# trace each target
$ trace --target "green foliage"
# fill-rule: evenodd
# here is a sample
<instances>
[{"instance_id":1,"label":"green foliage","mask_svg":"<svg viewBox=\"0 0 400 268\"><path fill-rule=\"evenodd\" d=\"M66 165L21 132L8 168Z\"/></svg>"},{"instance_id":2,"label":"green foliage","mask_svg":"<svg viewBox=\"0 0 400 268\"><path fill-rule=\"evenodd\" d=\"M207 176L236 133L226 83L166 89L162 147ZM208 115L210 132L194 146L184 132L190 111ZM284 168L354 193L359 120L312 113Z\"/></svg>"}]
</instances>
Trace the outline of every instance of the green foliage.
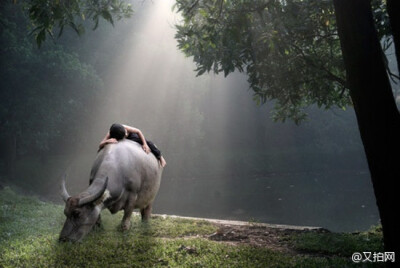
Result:
<instances>
[{"instance_id":1,"label":"green foliage","mask_svg":"<svg viewBox=\"0 0 400 268\"><path fill-rule=\"evenodd\" d=\"M350 102L348 94L345 90L344 69L342 64L339 40L337 35L333 9L330 1L194 1L182 0L177 2L178 10L182 12L185 19L182 25L177 26L178 31L176 35L180 49L190 56L194 56L197 67L198 75L211 71L216 73L224 71L225 76L236 70L247 73L250 86L254 93L254 99L259 105L271 99L276 99L274 118L282 120L289 118L298 123L306 117L303 108L313 103L329 108L333 105L343 107Z\"/></svg>"},{"instance_id":2,"label":"green foliage","mask_svg":"<svg viewBox=\"0 0 400 268\"><path fill-rule=\"evenodd\" d=\"M216 231L216 226L204 221L197 221L167 217L153 217L149 224L141 224L139 216L134 216L131 229L127 232L117 231L123 214L112 215L106 211L102 212L103 227L95 229L80 243L57 243L58 233L61 229L64 219L62 206L46 203L32 197L25 197L17 194L7 187L0 192L0 267L160 267L164 266L173 267L348 267L353 265L350 258L343 258L334 255L328 258L317 256L298 255L288 254L264 248L244 245L233 245L209 240L205 237ZM322 242L314 245L318 250L318 246L324 248L326 239L324 234L315 233L312 240ZM351 250L363 248L365 236L349 235L356 237L357 246L348 248ZM331 234L332 240L336 240L344 245L349 242L342 235ZM305 239L306 235L302 236L291 235L284 241L294 241L299 244L298 240ZM368 244L371 250L377 248L375 244ZM341 254L341 251L332 251L336 254ZM380 238L380 232L376 232L377 237ZM314 252L311 247L308 252ZM343 254L348 257L349 252Z\"/></svg>"},{"instance_id":3,"label":"green foliage","mask_svg":"<svg viewBox=\"0 0 400 268\"><path fill-rule=\"evenodd\" d=\"M3 64L0 73L1 98L0 103L0 129L2 138L17 137L20 148L40 150L49 150L50 144L56 140L80 114L86 114L91 111L87 110L88 102L95 97L96 92L102 87L102 81L92 66L82 62L77 54L65 50L62 46L49 44L38 50L33 42L27 36L27 19L21 11L19 7L12 4L3 6L0 12L2 19L0 35L0 60Z\"/></svg>"},{"instance_id":4,"label":"green foliage","mask_svg":"<svg viewBox=\"0 0 400 268\"><path fill-rule=\"evenodd\" d=\"M97 28L101 17L113 25L115 19L120 20L120 19L130 17L133 12L131 5L119 0L91 0L87 1L77 0L33 0L26 3L26 7L28 10L30 19L34 28L31 33L35 34L37 44L40 46L45 40L47 35L53 37L56 30L58 30L58 36L62 35L65 26L69 26L79 35L84 33L85 27L83 22L87 19L91 19L94 24L93 30Z\"/></svg>"},{"instance_id":5,"label":"green foliage","mask_svg":"<svg viewBox=\"0 0 400 268\"><path fill-rule=\"evenodd\" d=\"M327 0L313 0L309 1L295 0L288 1L272 0L236 0L232 1L216 0L178 0L176 4L177 9L183 16L184 20L177 28L176 38L180 49L188 56L192 56L197 66L196 70L198 75L211 71L215 73L224 72L225 76L237 70L246 73L257 104L261 104L269 100L275 100L274 119L284 121L287 117L298 123L305 119L306 114L304 108L314 103L327 109L333 106L343 108L351 103L347 86L332 2ZM384 6L377 5L376 20L380 23L382 36L387 26L387 18L380 16L384 11Z\"/></svg>"}]
</instances>

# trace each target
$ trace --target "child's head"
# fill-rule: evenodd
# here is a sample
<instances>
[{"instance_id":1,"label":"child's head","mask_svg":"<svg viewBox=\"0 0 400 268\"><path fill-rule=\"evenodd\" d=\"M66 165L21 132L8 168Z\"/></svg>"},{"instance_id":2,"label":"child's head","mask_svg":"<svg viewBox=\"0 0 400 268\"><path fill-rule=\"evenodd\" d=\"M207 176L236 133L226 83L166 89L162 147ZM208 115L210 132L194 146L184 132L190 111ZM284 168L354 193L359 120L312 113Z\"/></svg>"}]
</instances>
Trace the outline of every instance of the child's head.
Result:
<instances>
[{"instance_id":1,"label":"child's head","mask_svg":"<svg viewBox=\"0 0 400 268\"><path fill-rule=\"evenodd\" d=\"M111 138L115 138L116 140L120 140L124 138L126 135L126 131L124 126L116 123L111 126L109 131L110 137Z\"/></svg>"}]
</instances>

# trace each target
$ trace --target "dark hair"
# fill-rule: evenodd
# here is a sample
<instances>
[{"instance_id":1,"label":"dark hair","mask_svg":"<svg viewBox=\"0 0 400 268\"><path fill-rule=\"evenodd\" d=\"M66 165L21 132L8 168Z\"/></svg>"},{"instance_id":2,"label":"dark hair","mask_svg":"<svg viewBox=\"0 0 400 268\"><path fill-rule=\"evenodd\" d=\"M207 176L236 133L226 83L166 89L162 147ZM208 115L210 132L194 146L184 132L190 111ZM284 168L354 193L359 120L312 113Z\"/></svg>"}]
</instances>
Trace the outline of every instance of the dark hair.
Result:
<instances>
[{"instance_id":1,"label":"dark hair","mask_svg":"<svg viewBox=\"0 0 400 268\"><path fill-rule=\"evenodd\" d=\"M110 137L110 138L114 138L118 140L120 140L124 138L126 133L125 127L123 125L115 123L111 126L109 131Z\"/></svg>"}]
</instances>

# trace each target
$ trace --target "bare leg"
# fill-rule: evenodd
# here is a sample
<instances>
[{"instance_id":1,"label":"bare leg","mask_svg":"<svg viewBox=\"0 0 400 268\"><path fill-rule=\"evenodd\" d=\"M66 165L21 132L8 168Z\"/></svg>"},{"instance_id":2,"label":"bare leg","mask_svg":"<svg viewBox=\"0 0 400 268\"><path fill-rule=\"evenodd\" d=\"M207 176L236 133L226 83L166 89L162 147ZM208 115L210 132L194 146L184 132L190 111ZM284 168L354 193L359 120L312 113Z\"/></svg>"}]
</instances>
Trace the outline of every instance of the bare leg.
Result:
<instances>
[{"instance_id":1,"label":"bare leg","mask_svg":"<svg viewBox=\"0 0 400 268\"><path fill-rule=\"evenodd\" d=\"M134 209L135 202L137 197L136 195L131 195L126 205L124 210L124 214L121 225L122 230L124 231L129 229L131 224L130 220L131 218L132 213Z\"/></svg>"},{"instance_id":2,"label":"bare leg","mask_svg":"<svg viewBox=\"0 0 400 268\"><path fill-rule=\"evenodd\" d=\"M141 209L142 222L143 221L148 221L150 219L152 207L152 204L149 205L143 209Z\"/></svg>"}]
</instances>

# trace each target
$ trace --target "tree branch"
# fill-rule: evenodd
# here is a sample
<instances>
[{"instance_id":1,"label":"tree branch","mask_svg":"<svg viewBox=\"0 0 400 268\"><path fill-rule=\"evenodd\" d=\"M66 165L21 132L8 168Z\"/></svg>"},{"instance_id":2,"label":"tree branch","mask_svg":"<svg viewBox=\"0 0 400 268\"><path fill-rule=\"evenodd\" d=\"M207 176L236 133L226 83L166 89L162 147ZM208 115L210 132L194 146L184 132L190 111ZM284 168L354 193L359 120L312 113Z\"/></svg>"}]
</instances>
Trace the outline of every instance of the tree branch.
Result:
<instances>
[{"instance_id":1,"label":"tree branch","mask_svg":"<svg viewBox=\"0 0 400 268\"><path fill-rule=\"evenodd\" d=\"M297 51L298 51L306 63L310 66L316 69L324 71L326 75L326 79L327 78L340 84L344 87L347 88L347 84L345 80L337 76L331 72L323 66L320 66L316 64L306 55L305 55L303 50L294 44L292 42L291 46Z\"/></svg>"}]
</instances>

